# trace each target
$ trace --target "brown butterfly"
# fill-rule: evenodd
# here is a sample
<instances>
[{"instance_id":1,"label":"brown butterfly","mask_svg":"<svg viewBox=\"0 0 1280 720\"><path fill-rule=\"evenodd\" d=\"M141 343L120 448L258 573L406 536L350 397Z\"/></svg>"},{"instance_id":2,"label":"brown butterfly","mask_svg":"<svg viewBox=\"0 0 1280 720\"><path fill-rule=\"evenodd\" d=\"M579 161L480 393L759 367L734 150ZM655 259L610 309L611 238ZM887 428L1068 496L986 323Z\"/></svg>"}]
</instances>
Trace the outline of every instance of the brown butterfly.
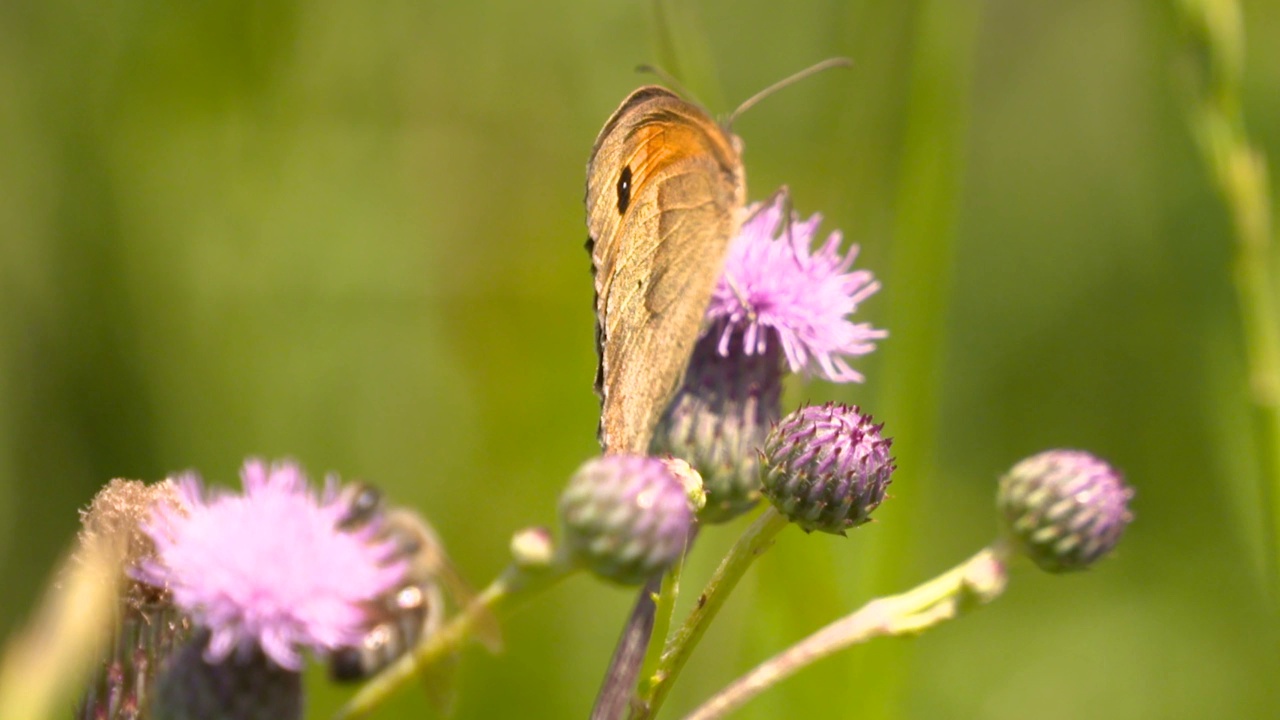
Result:
<instances>
[{"instance_id":1,"label":"brown butterfly","mask_svg":"<svg viewBox=\"0 0 1280 720\"><path fill-rule=\"evenodd\" d=\"M644 86L630 94L610 118L596 140L588 167L586 206L596 293L596 338L599 360L595 386L602 402L599 438L606 453L646 453L654 428L671 397L678 388L720 271L729 240L738 230L745 201L745 184L740 141L710 118L704 110L659 86Z\"/></svg>"},{"instance_id":2,"label":"brown butterfly","mask_svg":"<svg viewBox=\"0 0 1280 720\"><path fill-rule=\"evenodd\" d=\"M743 103L722 127L700 107L659 86L644 86L631 93L611 116L595 140L587 171L586 209L595 284L596 340L599 362L595 384L602 403L599 438L606 453L646 453L657 422L679 386L701 326L730 241L744 220L745 182L740 140L727 129L734 118L770 92L826 68L850 63L840 57L817 64L770 87Z\"/></svg>"}]
</instances>

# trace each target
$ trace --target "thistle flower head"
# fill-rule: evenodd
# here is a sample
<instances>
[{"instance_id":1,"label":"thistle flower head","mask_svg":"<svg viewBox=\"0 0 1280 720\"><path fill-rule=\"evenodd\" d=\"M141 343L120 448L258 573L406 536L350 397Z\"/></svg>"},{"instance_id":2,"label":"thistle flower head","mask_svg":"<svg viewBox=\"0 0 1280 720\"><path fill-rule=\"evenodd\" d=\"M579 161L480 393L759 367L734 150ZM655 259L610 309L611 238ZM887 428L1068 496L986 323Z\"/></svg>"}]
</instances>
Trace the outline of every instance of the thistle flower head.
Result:
<instances>
[{"instance_id":1,"label":"thistle flower head","mask_svg":"<svg viewBox=\"0 0 1280 720\"><path fill-rule=\"evenodd\" d=\"M861 303L881 287L868 270L850 270L857 254L857 246L841 256L841 233L832 232L818 249L812 247L821 217L815 214L803 222L796 215L783 227L784 199L780 194L769 206L754 205L738 236L731 241L721 277L708 309L709 331L716 336L718 353L727 356L735 343L747 354L763 354L772 343L778 343L792 372L806 371L834 382L862 381L862 375L851 368L846 359L871 352L886 332L848 319Z\"/></svg>"},{"instance_id":2,"label":"thistle flower head","mask_svg":"<svg viewBox=\"0 0 1280 720\"><path fill-rule=\"evenodd\" d=\"M587 461L574 475L560 498L559 511L565 535L565 545L573 560L599 575L623 584L639 584L673 564L685 550L692 532L694 518L686 489L662 459L644 456L608 455Z\"/></svg>"},{"instance_id":3,"label":"thistle flower head","mask_svg":"<svg viewBox=\"0 0 1280 720\"><path fill-rule=\"evenodd\" d=\"M205 491L193 473L176 480L186 508L185 515L160 505L145 528L157 547L157 559L138 568L138 579L170 589L175 603L210 634L205 656L210 663L223 661L235 650L247 655L259 649L282 669L300 670L302 649L327 650L358 642L366 628L364 605L403 580L404 562L387 562L393 546L370 541L377 528L370 524L351 531L339 526L350 510L337 493L334 480L322 495L313 492L299 466L287 462L270 465L251 459L242 468L243 495Z\"/></svg>"},{"instance_id":4,"label":"thistle flower head","mask_svg":"<svg viewBox=\"0 0 1280 720\"><path fill-rule=\"evenodd\" d=\"M786 417L771 433L765 447L762 471L763 492L780 512L807 531L817 530L842 535L849 529L868 522L871 513L883 500L895 466L889 454L891 441L881 435L882 425L873 424L872 418L854 407L829 403L822 406L804 407Z\"/></svg>"},{"instance_id":5,"label":"thistle flower head","mask_svg":"<svg viewBox=\"0 0 1280 720\"><path fill-rule=\"evenodd\" d=\"M1117 470L1088 452L1073 450L1049 450L1023 460L1001 477L997 498L1006 533L1020 550L1044 570L1053 573L1085 569L1112 550L1132 518L1127 504L1134 494Z\"/></svg>"}]
</instances>

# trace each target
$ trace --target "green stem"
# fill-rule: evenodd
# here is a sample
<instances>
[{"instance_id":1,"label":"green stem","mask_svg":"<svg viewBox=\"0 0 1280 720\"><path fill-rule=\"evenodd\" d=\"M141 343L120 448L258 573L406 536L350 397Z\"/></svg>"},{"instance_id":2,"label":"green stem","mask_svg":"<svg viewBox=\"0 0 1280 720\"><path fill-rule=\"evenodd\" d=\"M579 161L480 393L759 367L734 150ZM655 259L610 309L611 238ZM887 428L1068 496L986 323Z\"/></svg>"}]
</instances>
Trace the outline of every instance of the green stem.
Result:
<instances>
[{"instance_id":1,"label":"green stem","mask_svg":"<svg viewBox=\"0 0 1280 720\"><path fill-rule=\"evenodd\" d=\"M855 612L823 628L740 678L686 717L686 720L711 720L722 717L761 692L805 667L838 651L880 636L914 635L942 622L957 617L972 607L990 602L1001 594L1006 586L1005 551L1000 545L983 550L950 571L903 594L873 600Z\"/></svg>"},{"instance_id":2,"label":"green stem","mask_svg":"<svg viewBox=\"0 0 1280 720\"><path fill-rule=\"evenodd\" d=\"M667 643L658 663L658 668L649 679L648 693L643 694L631 713L632 720L641 720L652 717L662 705L672 685L710 624L751 563L770 546L778 533L788 525L787 520L770 505L736 542L718 568L699 597L694 609L679 630Z\"/></svg>"},{"instance_id":3,"label":"green stem","mask_svg":"<svg viewBox=\"0 0 1280 720\"><path fill-rule=\"evenodd\" d=\"M528 598L550 587L573 571L572 567L561 563L541 572L531 572L517 565L512 565L441 629L427 638L412 651L402 656L365 684L345 706L338 711L335 720L348 720L364 716L419 673L428 672L434 664L458 651L471 636L484 628L491 618L517 598Z\"/></svg>"},{"instance_id":4,"label":"green stem","mask_svg":"<svg viewBox=\"0 0 1280 720\"><path fill-rule=\"evenodd\" d=\"M651 638L667 638L674 614L685 557L682 557L666 576L660 594L656 600L655 622ZM666 644L651 641L639 676L642 687L637 688L637 695L645 691L649 679L657 673Z\"/></svg>"},{"instance_id":5,"label":"green stem","mask_svg":"<svg viewBox=\"0 0 1280 720\"><path fill-rule=\"evenodd\" d=\"M1246 130L1241 95L1244 66L1244 24L1241 8L1237 0L1183 0L1180 4L1197 40L1203 45L1204 81L1191 117L1201 152L1230 215L1235 239L1234 280L1240 311L1251 395L1255 406L1259 462L1262 469L1259 492L1270 511L1267 518L1271 580L1280 595L1280 311L1276 280L1277 264L1272 223L1271 194L1266 157L1250 140Z\"/></svg>"}]
</instances>

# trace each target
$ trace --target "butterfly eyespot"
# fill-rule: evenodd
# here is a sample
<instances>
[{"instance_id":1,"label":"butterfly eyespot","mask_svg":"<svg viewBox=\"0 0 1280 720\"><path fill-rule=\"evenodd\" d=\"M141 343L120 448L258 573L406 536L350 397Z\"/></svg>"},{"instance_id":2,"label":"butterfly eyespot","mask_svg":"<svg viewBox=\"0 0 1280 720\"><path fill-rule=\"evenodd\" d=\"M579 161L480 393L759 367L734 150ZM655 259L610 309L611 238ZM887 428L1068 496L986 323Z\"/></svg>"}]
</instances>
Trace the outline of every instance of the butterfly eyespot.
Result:
<instances>
[{"instance_id":1,"label":"butterfly eyespot","mask_svg":"<svg viewBox=\"0 0 1280 720\"><path fill-rule=\"evenodd\" d=\"M619 213L625 213L629 205L630 200L632 172L630 166L625 166L621 172L617 185L617 189L618 201L617 205Z\"/></svg>"}]
</instances>

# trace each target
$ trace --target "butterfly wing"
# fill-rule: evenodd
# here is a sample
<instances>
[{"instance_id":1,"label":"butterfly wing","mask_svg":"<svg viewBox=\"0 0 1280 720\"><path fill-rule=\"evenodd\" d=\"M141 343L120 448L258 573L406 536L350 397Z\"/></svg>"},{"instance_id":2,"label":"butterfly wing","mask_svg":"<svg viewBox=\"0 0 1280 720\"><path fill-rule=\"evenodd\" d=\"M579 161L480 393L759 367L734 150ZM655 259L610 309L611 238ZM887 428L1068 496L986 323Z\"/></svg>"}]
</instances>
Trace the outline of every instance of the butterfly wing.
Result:
<instances>
[{"instance_id":1,"label":"butterfly wing","mask_svg":"<svg viewBox=\"0 0 1280 720\"><path fill-rule=\"evenodd\" d=\"M663 88L648 85L629 95L598 136L588 167L586 205L596 296L598 371L595 385L602 402L599 440L607 453L645 453L660 415L679 386L721 269L728 242L737 231L745 196L743 172L735 142L704 111Z\"/></svg>"}]
</instances>

